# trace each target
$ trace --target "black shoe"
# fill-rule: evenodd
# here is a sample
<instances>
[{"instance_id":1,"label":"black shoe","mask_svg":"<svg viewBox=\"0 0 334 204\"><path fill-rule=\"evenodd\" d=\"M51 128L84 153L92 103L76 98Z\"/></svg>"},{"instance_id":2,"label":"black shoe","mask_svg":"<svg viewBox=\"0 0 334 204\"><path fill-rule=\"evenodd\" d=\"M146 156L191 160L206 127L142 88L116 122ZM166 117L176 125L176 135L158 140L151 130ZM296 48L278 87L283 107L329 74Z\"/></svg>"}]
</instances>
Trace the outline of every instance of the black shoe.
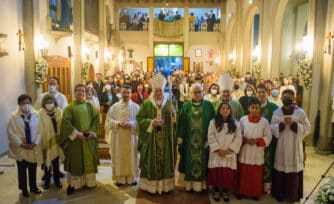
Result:
<instances>
[{"instance_id":1,"label":"black shoe","mask_svg":"<svg viewBox=\"0 0 334 204\"><path fill-rule=\"evenodd\" d=\"M118 187L122 186L123 184L117 182L114 184Z\"/></svg>"},{"instance_id":2,"label":"black shoe","mask_svg":"<svg viewBox=\"0 0 334 204\"><path fill-rule=\"evenodd\" d=\"M135 186L137 185L137 182L135 181L130 185Z\"/></svg>"},{"instance_id":3,"label":"black shoe","mask_svg":"<svg viewBox=\"0 0 334 204\"><path fill-rule=\"evenodd\" d=\"M220 195L219 191L215 191L213 197L213 199L217 202L221 201L220 200Z\"/></svg>"},{"instance_id":4,"label":"black shoe","mask_svg":"<svg viewBox=\"0 0 334 204\"><path fill-rule=\"evenodd\" d=\"M258 201L259 201L260 198L258 197L252 197L253 200Z\"/></svg>"},{"instance_id":5,"label":"black shoe","mask_svg":"<svg viewBox=\"0 0 334 204\"><path fill-rule=\"evenodd\" d=\"M75 190L74 187L73 187L69 185L67 189L67 195L69 195L73 194Z\"/></svg>"},{"instance_id":6,"label":"black shoe","mask_svg":"<svg viewBox=\"0 0 334 204\"><path fill-rule=\"evenodd\" d=\"M229 195L227 193L223 193L223 198L224 202L229 202L230 198L229 200Z\"/></svg>"},{"instance_id":7,"label":"black shoe","mask_svg":"<svg viewBox=\"0 0 334 204\"><path fill-rule=\"evenodd\" d=\"M65 174L66 173L60 172L59 171L59 176L60 178L64 178Z\"/></svg>"},{"instance_id":8,"label":"black shoe","mask_svg":"<svg viewBox=\"0 0 334 204\"><path fill-rule=\"evenodd\" d=\"M37 187L29 191L32 193L36 194L40 194L43 192L38 188Z\"/></svg>"},{"instance_id":9,"label":"black shoe","mask_svg":"<svg viewBox=\"0 0 334 204\"><path fill-rule=\"evenodd\" d=\"M239 200L243 199L243 196L239 194L237 194L236 197L237 200Z\"/></svg>"},{"instance_id":10,"label":"black shoe","mask_svg":"<svg viewBox=\"0 0 334 204\"><path fill-rule=\"evenodd\" d=\"M59 187L57 188L62 188L62 186L61 182L55 182L55 186Z\"/></svg>"},{"instance_id":11,"label":"black shoe","mask_svg":"<svg viewBox=\"0 0 334 204\"><path fill-rule=\"evenodd\" d=\"M29 197L30 195L28 191L22 191L22 195L25 197Z\"/></svg>"},{"instance_id":12,"label":"black shoe","mask_svg":"<svg viewBox=\"0 0 334 204\"><path fill-rule=\"evenodd\" d=\"M43 184L42 188L43 186L43 190L44 188L46 190L50 188L50 184L44 183L46 184Z\"/></svg>"}]
</instances>

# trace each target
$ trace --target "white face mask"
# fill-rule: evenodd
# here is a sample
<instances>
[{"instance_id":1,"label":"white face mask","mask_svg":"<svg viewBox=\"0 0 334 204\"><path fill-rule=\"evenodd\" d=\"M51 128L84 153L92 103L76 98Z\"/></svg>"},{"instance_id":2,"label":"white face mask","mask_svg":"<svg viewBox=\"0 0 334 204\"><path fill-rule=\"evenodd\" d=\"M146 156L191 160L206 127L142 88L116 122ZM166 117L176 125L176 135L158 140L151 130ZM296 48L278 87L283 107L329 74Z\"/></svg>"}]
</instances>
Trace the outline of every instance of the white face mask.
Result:
<instances>
[{"instance_id":1,"label":"white face mask","mask_svg":"<svg viewBox=\"0 0 334 204\"><path fill-rule=\"evenodd\" d=\"M211 94L216 95L217 94L217 90L216 89L212 89L211 92Z\"/></svg>"},{"instance_id":2,"label":"white face mask","mask_svg":"<svg viewBox=\"0 0 334 204\"><path fill-rule=\"evenodd\" d=\"M54 103L50 103L52 104L46 104L45 106L48 111L54 110L53 109L54 107Z\"/></svg>"},{"instance_id":3,"label":"white face mask","mask_svg":"<svg viewBox=\"0 0 334 204\"><path fill-rule=\"evenodd\" d=\"M253 91L247 91L246 93L248 97L252 96L253 95Z\"/></svg>"},{"instance_id":4,"label":"white face mask","mask_svg":"<svg viewBox=\"0 0 334 204\"><path fill-rule=\"evenodd\" d=\"M48 88L49 92L52 93L56 92L57 88L56 86L52 85L51 84Z\"/></svg>"},{"instance_id":5,"label":"white face mask","mask_svg":"<svg viewBox=\"0 0 334 204\"><path fill-rule=\"evenodd\" d=\"M92 96L93 95L93 91L87 91L87 96Z\"/></svg>"},{"instance_id":6,"label":"white face mask","mask_svg":"<svg viewBox=\"0 0 334 204\"><path fill-rule=\"evenodd\" d=\"M20 109L24 112L30 112L31 106L31 104L24 104L20 106Z\"/></svg>"}]
</instances>

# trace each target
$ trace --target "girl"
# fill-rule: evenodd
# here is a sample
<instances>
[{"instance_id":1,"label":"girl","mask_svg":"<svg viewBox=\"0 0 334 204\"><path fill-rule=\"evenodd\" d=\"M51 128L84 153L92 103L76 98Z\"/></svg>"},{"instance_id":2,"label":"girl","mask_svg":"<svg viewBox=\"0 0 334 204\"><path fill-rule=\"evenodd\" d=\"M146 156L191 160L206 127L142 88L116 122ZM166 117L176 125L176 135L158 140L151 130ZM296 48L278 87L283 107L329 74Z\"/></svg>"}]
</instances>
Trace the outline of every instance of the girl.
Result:
<instances>
[{"instance_id":1,"label":"girl","mask_svg":"<svg viewBox=\"0 0 334 204\"><path fill-rule=\"evenodd\" d=\"M214 186L214 200L219 201L220 199L219 192L219 188L222 188L223 192L223 198L225 202L229 202L229 196L228 192L232 190L234 186L236 178L237 160L237 153L239 152L242 141L242 137L238 121L232 118L232 114L231 107L227 102L223 102L219 107L215 118L210 121L208 132L208 141L210 148L209 160L208 165L208 185Z\"/></svg>"},{"instance_id":2,"label":"girl","mask_svg":"<svg viewBox=\"0 0 334 204\"><path fill-rule=\"evenodd\" d=\"M242 195L254 198L255 200L259 200L260 197L263 193L264 155L264 148L270 144L272 137L270 127L268 121L260 115L261 108L261 104L259 100L255 97L250 97L248 104L249 115L243 116L240 120L240 125L243 137L243 143L240 152L239 156L238 177L238 197L239 199Z\"/></svg>"},{"instance_id":3,"label":"girl","mask_svg":"<svg viewBox=\"0 0 334 204\"><path fill-rule=\"evenodd\" d=\"M39 111L38 114L40 118L40 127L42 140L41 141L43 153L43 157L44 165L43 163L44 175L44 181L43 188L47 190L50 186L51 172L51 167L52 165L53 176L55 185L59 188L63 187L60 181L59 159L63 154L61 149L58 145L57 141L60 129L61 120L62 116L62 112L58 105L57 101L54 96L48 94L43 97L42 102L42 107Z\"/></svg>"}]
</instances>

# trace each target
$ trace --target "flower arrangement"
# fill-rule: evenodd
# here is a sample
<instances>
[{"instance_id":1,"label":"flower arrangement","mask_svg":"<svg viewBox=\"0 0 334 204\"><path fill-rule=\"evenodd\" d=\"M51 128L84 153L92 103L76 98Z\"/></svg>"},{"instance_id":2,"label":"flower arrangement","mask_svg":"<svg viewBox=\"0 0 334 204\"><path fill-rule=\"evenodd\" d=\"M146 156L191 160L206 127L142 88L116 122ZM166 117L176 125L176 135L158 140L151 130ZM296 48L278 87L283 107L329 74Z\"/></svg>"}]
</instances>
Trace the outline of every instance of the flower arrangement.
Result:
<instances>
[{"instance_id":1,"label":"flower arrangement","mask_svg":"<svg viewBox=\"0 0 334 204\"><path fill-rule=\"evenodd\" d=\"M105 63L104 66L104 76L108 76L110 69L110 64L109 63Z\"/></svg>"},{"instance_id":2,"label":"flower arrangement","mask_svg":"<svg viewBox=\"0 0 334 204\"><path fill-rule=\"evenodd\" d=\"M325 184L320 187L314 199L315 203L320 204L326 203L330 204L334 203L334 179L332 176Z\"/></svg>"},{"instance_id":3,"label":"flower arrangement","mask_svg":"<svg viewBox=\"0 0 334 204\"><path fill-rule=\"evenodd\" d=\"M230 74L234 79L237 75L236 64L232 63L234 64L231 64L231 69L224 71L223 74L227 73Z\"/></svg>"},{"instance_id":4,"label":"flower arrangement","mask_svg":"<svg viewBox=\"0 0 334 204\"><path fill-rule=\"evenodd\" d=\"M81 77L83 80L87 80L88 78L89 67L90 63L88 62L84 62L82 65L81 73Z\"/></svg>"},{"instance_id":5,"label":"flower arrangement","mask_svg":"<svg viewBox=\"0 0 334 204\"><path fill-rule=\"evenodd\" d=\"M251 70L252 75L257 82L258 82L261 77L261 73L262 65L257 63L254 63L253 65L252 63Z\"/></svg>"},{"instance_id":6,"label":"flower arrangement","mask_svg":"<svg viewBox=\"0 0 334 204\"><path fill-rule=\"evenodd\" d=\"M34 82L37 87L43 86L42 85L47 77L48 73L48 64L46 60L42 58L41 58L37 60L35 64L35 70L34 74L35 80Z\"/></svg>"},{"instance_id":7,"label":"flower arrangement","mask_svg":"<svg viewBox=\"0 0 334 204\"><path fill-rule=\"evenodd\" d=\"M303 59L297 64L298 70L297 69L298 76L301 81L302 85L307 89L310 89L312 86L312 70L311 61L306 59Z\"/></svg>"}]
</instances>

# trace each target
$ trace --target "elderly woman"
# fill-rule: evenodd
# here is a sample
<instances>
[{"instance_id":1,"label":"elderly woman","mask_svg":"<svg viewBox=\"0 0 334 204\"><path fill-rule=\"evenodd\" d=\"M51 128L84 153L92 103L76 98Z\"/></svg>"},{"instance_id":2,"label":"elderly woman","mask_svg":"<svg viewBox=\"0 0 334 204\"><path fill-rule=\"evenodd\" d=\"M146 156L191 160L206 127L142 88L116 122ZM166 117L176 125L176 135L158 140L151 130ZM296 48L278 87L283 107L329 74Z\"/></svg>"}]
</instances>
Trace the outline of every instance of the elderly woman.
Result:
<instances>
[{"instance_id":1,"label":"elderly woman","mask_svg":"<svg viewBox=\"0 0 334 204\"><path fill-rule=\"evenodd\" d=\"M94 95L96 95L96 91L94 90L93 86L89 85L87 86L86 87L86 98L87 102L91 103L94 106L99 110L100 110L100 106L99 99Z\"/></svg>"},{"instance_id":2,"label":"elderly woman","mask_svg":"<svg viewBox=\"0 0 334 204\"><path fill-rule=\"evenodd\" d=\"M51 167L52 167L54 182L57 187L59 188L63 187L60 181L59 158L63 156L62 150L58 145L57 141L59 136L61 119L62 117L62 112L58 105L56 98L52 95L48 94L43 97L42 102L42 107L39 111L38 114L40 118L40 130L42 139L41 141L43 153L44 184L42 188L47 189L50 187L51 173Z\"/></svg>"}]
</instances>

